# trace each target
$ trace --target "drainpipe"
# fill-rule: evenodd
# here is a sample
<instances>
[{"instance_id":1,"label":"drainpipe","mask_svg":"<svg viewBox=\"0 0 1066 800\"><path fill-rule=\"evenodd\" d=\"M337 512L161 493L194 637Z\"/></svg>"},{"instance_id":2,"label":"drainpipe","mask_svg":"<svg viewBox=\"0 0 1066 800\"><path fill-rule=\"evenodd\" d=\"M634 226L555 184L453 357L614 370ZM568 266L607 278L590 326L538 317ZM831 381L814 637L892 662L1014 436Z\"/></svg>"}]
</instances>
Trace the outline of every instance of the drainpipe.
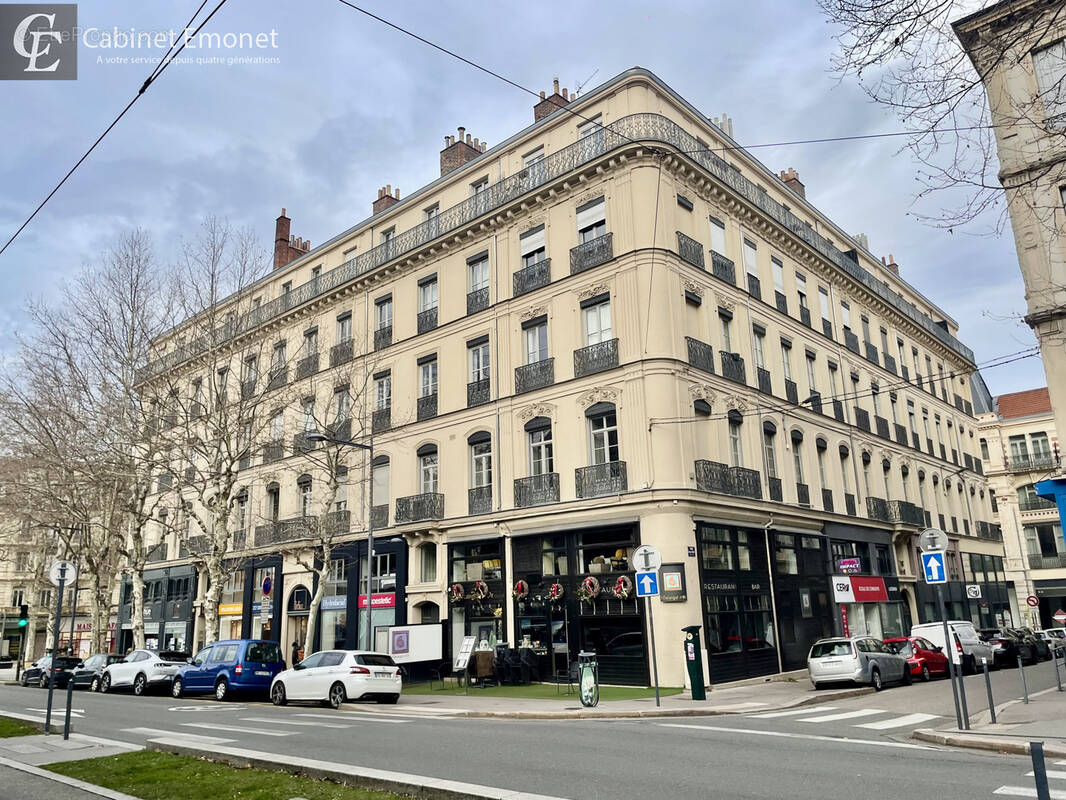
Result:
<instances>
[{"instance_id":1,"label":"drainpipe","mask_svg":"<svg viewBox=\"0 0 1066 800\"><path fill-rule=\"evenodd\" d=\"M763 527L766 553L768 562L768 569L773 626L775 634L775 649L777 657L779 675L783 672L783 662L781 650L781 632L778 622L773 571L773 562L771 557L770 538L770 529L775 518L771 512L767 522Z\"/></svg>"}]
</instances>

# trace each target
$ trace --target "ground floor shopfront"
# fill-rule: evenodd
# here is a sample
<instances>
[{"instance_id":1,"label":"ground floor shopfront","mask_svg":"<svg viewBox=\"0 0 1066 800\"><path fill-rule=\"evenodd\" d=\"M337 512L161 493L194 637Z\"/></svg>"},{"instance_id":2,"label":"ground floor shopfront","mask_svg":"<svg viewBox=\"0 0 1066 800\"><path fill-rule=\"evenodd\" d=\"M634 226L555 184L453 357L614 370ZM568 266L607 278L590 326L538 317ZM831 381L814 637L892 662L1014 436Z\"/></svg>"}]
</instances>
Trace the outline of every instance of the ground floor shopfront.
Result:
<instances>
[{"instance_id":1,"label":"ground floor shopfront","mask_svg":"<svg viewBox=\"0 0 1066 800\"><path fill-rule=\"evenodd\" d=\"M190 652L193 646L194 608L198 582L197 570L192 564L144 571L144 613L145 645L148 649ZM131 615L132 583L128 577L123 580L118 613L115 651L124 653L133 648L133 628Z\"/></svg>"},{"instance_id":2,"label":"ground floor shopfront","mask_svg":"<svg viewBox=\"0 0 1066 800\"><path fill-rule=\"evenodd\" d=\"M1056 620L1055 616L1066 612L1066 577L1055 579L1034 579L1033 583L1035 595L1039 603L1033 610L1040 628L1064 627L1063 622Z\"/></svg>"}]
</instances>

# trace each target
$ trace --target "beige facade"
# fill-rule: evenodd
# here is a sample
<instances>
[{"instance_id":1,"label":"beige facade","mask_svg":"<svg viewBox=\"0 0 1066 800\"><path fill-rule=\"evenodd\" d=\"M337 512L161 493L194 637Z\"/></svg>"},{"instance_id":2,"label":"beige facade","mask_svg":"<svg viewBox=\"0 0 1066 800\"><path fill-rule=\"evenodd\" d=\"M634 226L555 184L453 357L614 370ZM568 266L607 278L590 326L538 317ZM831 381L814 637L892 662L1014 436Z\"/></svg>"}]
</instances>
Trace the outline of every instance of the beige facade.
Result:
<instances>
[{"instance_id":1,"label":"beige facade","mask_svg":"<svg viewBox=\"0 0 1066 800\"><path fill-rule=\"evenodd\" d=\"M560 109L417 191L351 229L281 267L242 294L256 309L237 318L229 368L236 375L250 346L263 353L282 340L290 357L316 328L314 369L291 370L270 390L259 384L264 409L285 397L284 428L265 431L240 478L249 506L233 564L245 572L242 601L231 588L221 631L257 635L264 630L252 608L265 564L282 577L267 630L287 646L301 630L300 611L287 612L295 590L315 591L296 521L321 512L322 470L290 444L307 426L307 400L321 410L335 405L338 383L369 388L352 402L350 435L363 443L374 433L377 575L379 646L387 622L445 621L455 648L463 636L533 646L542 678L581 648L597 649L609 681L639 683L649 680L646 618L622 580L633 578L632 552L638 544L654 544L685 578L688 596L678 602L653 601L662 684L685 682L681 627L699 624L711 681L800 667L812 640L842 625L830 580L844 559L881 587L885 602L847 607L850 628L888 635L928 617L928 598L916 575L916 533L929 523L950 533L956 613L981 614L962 594L971 553L1003 556L979 459L969 377L974 361L949 317L742 149L715 153L733 141L653 75L635 68L578 99L559 98ZM325 629L329 644L355 643L355 596L364 594L367 462L355 453L344 498L343 570ZM202 375L196 352L174 338L160 343L160 359L144 371L145 386L188 383ZM166 566L182 564L180 535L166 540ZM601 583L597 597L577 599L586 577ZM547 599L554 584L564 592L559 603ZM520 580L530 594L512 597Z\"/></svg>"}]
</instances>

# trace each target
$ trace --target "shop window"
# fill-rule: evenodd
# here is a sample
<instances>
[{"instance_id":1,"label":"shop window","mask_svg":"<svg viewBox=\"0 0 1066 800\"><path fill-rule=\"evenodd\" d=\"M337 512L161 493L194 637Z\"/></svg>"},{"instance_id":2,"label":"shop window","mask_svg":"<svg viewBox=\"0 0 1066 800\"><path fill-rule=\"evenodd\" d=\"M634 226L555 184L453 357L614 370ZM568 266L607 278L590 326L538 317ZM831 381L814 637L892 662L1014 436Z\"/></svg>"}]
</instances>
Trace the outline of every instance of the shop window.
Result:
<instances>
[{"instance_id":1,"label":"shop window","mask_svg":"<svg viewBox=\"0 0 1066 800\"><path fill-rule=\"evenodd\" d=\"M737 551L737 566L739 570L746 571L751 569L751 550L749 542L749 534L745 531L736 531Z\"/></svg>"},{"instance_id":2,"label":"shop window","mask_svg":"<svg viewBox=\"0 0 1066 800\"><path fill-rule=\"evenodd\" d=\"M580 571L591 573L626 572L630 570L632 553L636 546L635 536L632 529L622 528L603 531L584 531L579 534L578 550L579 566Z\"/></svg>"},{"instance_id":3,"label":"shop window","mask_svg":"<svg viewBox=\"0 0 1066 800\"><path fill-rule=\"evenodd\" d=\"M419 547L420 561L420 578L422 582L427 583L435 582L437 579L437 545L431 541L423 544Z\"/></svg>"},{"instance_id":4,"label":"shop window","mask_svg":"<svg viewBox=\"0 0 1066 800\"><path fill-rule=\"evenodd\" d=\"M792 534L775 534L775 564L778 574L785 574L794 575L798 574L798 561L796 549L796 536Z\"/></svg>"},{"instance_id":5,"label":"shop window","mask_svg":"<svg viewBox=\"0 0 1066 800\"><path fill-rule=\"evenodd\" d=\"M709 653L714 654L737 652L741 650L739 605L737 595L706 595L706 615L707 633L706 640Z\"/></svg>"},{"instance_id":6,"label":"shop window","mask_svg":"<svg viewBox=\"0 0 1066 800\"><path fill-rule=\"evenodd\" d=\"M568 574L568 561L565 535L544 536L541 541L541 569L542 575L551 576L564 576Z\"/></svg>"},{"instance_id":7,"label":"shop window","mask_svg":"<svg viewBox=\"0 0 1066 800\"><path fill-rule=\"evenodd\" d=\"M744 595L743 634L743 645L745 650L753 650L774 647L774 637L771 619L770 600L768 595Z\"/></svg>"},{"instance_id":8,"label":"shop window","mask_svg":"<svg viewBox=\"0 0 1066 800\"><path fill-rule=\"evenodd\" d=\"M461 582L503 580L501 541L495 541L456 545L452 546L451 567L451 581Z\"/></svg>"}]
</instances>

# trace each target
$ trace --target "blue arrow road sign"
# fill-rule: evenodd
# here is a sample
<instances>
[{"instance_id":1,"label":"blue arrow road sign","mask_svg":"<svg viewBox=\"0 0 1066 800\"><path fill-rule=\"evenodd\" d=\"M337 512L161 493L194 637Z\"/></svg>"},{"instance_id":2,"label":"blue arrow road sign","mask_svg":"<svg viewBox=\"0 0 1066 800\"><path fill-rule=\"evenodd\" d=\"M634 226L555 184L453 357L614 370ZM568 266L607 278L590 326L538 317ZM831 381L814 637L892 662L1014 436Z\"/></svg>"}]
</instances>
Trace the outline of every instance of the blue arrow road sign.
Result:
<instances>
[{"instance_id":1,"label":"blue arrow road sign","mask_svg":"<svg viewBox=\"0 0 1066 800\"><path fill-rule=\"evenodd\" d=\"M922 552L921 557L926 584L937 584L946 583L947 579L945 569L944 553L940 551Z\"/></svg>"},{"instance_id":2,"label":"blue arrow road sign","mask_svg":"<svg viewBox=\"0 0 1066 800\"><path fill-rule=\"evenodd\" d=\"M635 580L638 597L645 597L658 596L659 592L658 573L653 571L636 572Z\"/></svg>"}]
</instances>

